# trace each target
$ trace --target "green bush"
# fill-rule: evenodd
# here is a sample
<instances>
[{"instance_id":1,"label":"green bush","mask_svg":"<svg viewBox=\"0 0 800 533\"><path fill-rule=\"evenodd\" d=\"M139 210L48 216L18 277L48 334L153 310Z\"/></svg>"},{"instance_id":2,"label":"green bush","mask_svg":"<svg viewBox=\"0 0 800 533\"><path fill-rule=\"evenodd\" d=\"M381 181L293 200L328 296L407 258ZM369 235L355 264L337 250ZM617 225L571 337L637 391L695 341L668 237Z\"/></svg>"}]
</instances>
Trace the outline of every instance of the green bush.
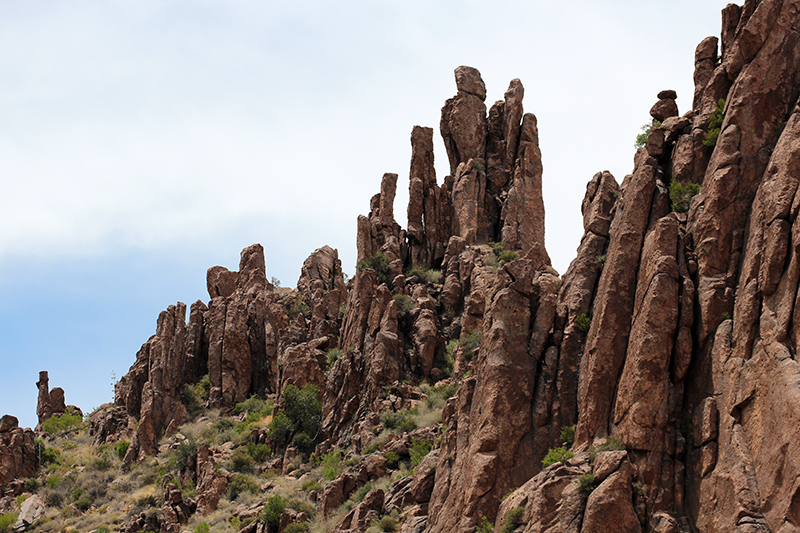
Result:
<instances>
[{"instance_id":1,"label":"green bush","mask_svg":"<svg viewBox=\"0 0 800 533\"><path fill-rule=\"evenodd\" d=\"M646 124L641 127L641 133L636 136L635 147L637 150L646 146L649 135L653 127L657 127L661 126L661 121L654 120L650 123Z\"/></svg>"},{"instance_id":2,"label":"green bush","mask_svg":"<svg viewBox=\"0 0 800 533\"><path fill-rule=\"evenodd\" d=\"M700 185L695 183L688 182L684 185L675 180L670 183L669 190L669 195L673 210L676 212L685 212L689 209L692 198L699 193Z\"/></svg>"},{"instance_id":3,"label":"green bush","mask_svg":"<svg viewBox=\"0 0 800 533\"><path fill-rule=\"evenodd\" d=\"M517 260L519 257L518 253L512 250L507 250L502 242L489 242L488 244L492 249L495 257L494 261L490 261L490 266L501 267L507 263Z\"/></svg>"},{"instance_id":4,"label":"green bush","mask_svg":"<svg viewBox=\"0 0 800 533\"><path fill-rule=\"evenodd\" d=\"M289 441L289 439L294 428L294 425L284 411L279 411L274 417L268 428L268 433L270 440L276 444L280 448L284 448Z\"/></svg>"},{"instance_id":5,"label":"green bush","mask_svg":"<svg viewBox=\"0 0 800 533\"><path fill-rule=\"evenodd\" d=\"M194 527L193 533L210 533L210 527L208 523L206 522L201 522Z\"/></svg>"},{"instance_id":6,"label":"green bush","mask_svg":"<svg viewBox=\"0 0 800 533\"><path fill-rule=\"evenodd\" d=\"M180 472L186 469L187 464L189 460L197 451L197 444L194 438L190 438L185 441L179 443L169 458L167 463L170 470L176 470Z\"/></svg>"},{"instance_id":7,"label":"green bush","mask_svg":"<svg viewBox=\"0 0 800 533\"><path fill-rule=\"evenodd\" d=\"M126 453L130 445L130 441L122 440L117 443L116 449L116 453L119 459L124 459Z\"/></svg>"},{"instance_id":8,"label":"green bush","mask_svg":"<svg viewBox=\"0 0 800 533\"><path fill-rule=\"evenodd\" d=\"M372 521L372 526L378 529L383 532L393 532L397 531L399 525L397 519L393 516L389 515L385 515L377 519Z\"/></svg>"},{"instance_id":9,"label":"green bush","mask_svg":"<svg viewBox=\"0 0 800 533\"><path fill-rule=\"evenodd\" d=\"M725 99L718 100L716 109L710 116L708 130L702 144L706 146L711 147L715 146L720 132L722 123L724 119L724 115Z\"/></svg>"},{"instance_id":10,"label":"green bush","mask_svg":"<svg viewBox=\"0 0 800 533\"><path fill-rule=\"evenodd\" d=\"M321 472L324 480L330 481L336 478L344 470L343 458L343 454L342 450L336 448L322 456L321 467Z\"/></svg>"},{"instance_id":11,"label":"green bush","mask_svg":"<svg viewBox=\"0 0 800 533\"><path fill-rule=\"evenodd\" d=\"M489 522L486 516L483 516L480 523L476 528L476 533L493 533L494 528L493 523Z\"/></svg>"},{"instance_id":12,"label":"green bush","mask_svg":"<svg viewBox=\"0 0 800 533\"><path fill-rule=\"evenodd\" d=\"M591 318L585 313L580 313L575 319L575 323L576 327L580 332L585 333L589 331L591 324Z\"/></svg>"},{"instance_id":13,"label":"green bush","mask_svg":"<svg viewBox=\"0 0 800 533\"><path fill-rule=\"evenodd\" d=\"M272 528L278 529L281 515L286 508L287 504L284 498L279 495L273 495L267 500L263 509L259 516L259 520L267 524Z\"/></svg>"},{"instance_id":14,"label":"green bush","mask_svg":"<svg viewBox=\"0 0 800 533\"><path fill-rule=\"evenodd\" d=\"M82 496L73 502L75 507L82 512L86 511L90 508L92 504L92 500L86 496Z\"/></svg>"},{"instance_id":15,"label":"green bush","mask_svg":"<svg viewBox=\"0 0 800 533\"><path fill-rule=\"evenodd\" d=\"M10 513L4 513L0 515L0 533L9 533L12 531L12 527L17 520L17 515Z\"/></svg>"},{"instance_id":16,"label":"green bush","mask_svg":"<svg viewBox=\"0 0 800 533\"><path fill-rule=\"evenodd\" d=\"M257 463L261 463L267 460L271 455L271 451L270 447L266 444L258 444L251 442L247 442L247 451L250 456Z\"/></svg>"},{"instance_id":17,"label":"green bush","mask_svg":"<svg viewBox=\"0 0 800 533\"><path fill-rule=\"evenodd\" d=\"M399 454L393 451L388 451L385 455L386 460L388 468L394 469L398 466L400 459Z\"/></svg>"},{"instance_id":18,"label":"green bush","mask_svg":"<svg viewBox=\"0 0 800 533\"><path fill-rule=\"evenodd\" d=\"M318 437L322 415L322 405L319 399L319 389L311 384L306 384L302 390L294 385L290 384L283 388L283 404L284 408L275 415L269 427L269 438L280 448L285 447L291 440L292 435L297 438L297 445L305 449L312 447Z\"/></svg>"},{"instance_id":19,"label":"green bush","mask_svg":"<svg viewBox=\"0 0 800 533\"><path fill-rule=\"evenodd\" d=\"M569 451L563 447L557 447L555 448L550 448L546 456L542 461L543 468L547 468L552 465L558 463L562 463L575 456L573 452Z\"/></svg>"},{"instance_id":20,"label":"green bush","mask_svg":"<svg viewBox=\"0 0 800 533\"><path fill-rule=\"evenodd\" d=\"M228 499L233 502L239 495L245 492L249 492L252 494L257 495L260 491L260 487L256 481L252 479L248 474L238 473L232 476L228 484Z\"/></svg>"},{"instance_id":21,"label":"green bush","mask_svg":"<svg viewBox=\"0 0 800 533\"><path fill-rule=\"evenodd\" d=\"M590 464L593 464L597 454L601 452L617 450L624 450L625 448L624 444L620 438L614 435L608 437L604 442L597 447L590 446L589 453L589 458Z\"/></svg>"},{"instance_id":22,"label":"green bush","mask_svg":"<svg viewBox=\"0 0 800 533\"><path fill-rule=\"evenodd\" d=\"M500 533L513 533L520 524L520 522L525 511L525 507L516 507L518 508L513 508L507 511L505 518L504 525Z\"/></svg>"},{"instance_id":23,"label":"green bush","mask_svg":"<svg viewBox=\"0 0 800 533\"><path fill-rule=\"evenodd\" d=\"M33 493L37 491L41 486L41 484L37 478L33 477L30 478L26 478L23 485L24 491L29 493Z\"/></svg>"},{"instance_id":24,"label":"green bush","mask_svg":"<svg viewBox=\"0 0 800 533\"><path fill-rule=\"evenodd\" d=\"M249 473L253 471L254 460L245 446L240 446L233 450L227 464L229 470L234 472Z\"/></svg>"},{"instance_id":25,"label":"green bush","mask_svg":"<svg viewBox=\"0 0 800 533\"><path fill-rule=\"evenodd\" d=\"M420 264L412 266L407 273L407 277L412 277L416 276L422 283L432 283L437 284L441 282L442 274L440 270L431 269L428 265Z\"/></svg>"},{"instance_id":26,"label":"green bush","mask_svg":"<svg viewBox=\"0 0 800 533\"><path fill-rule=\"evenodd\" d=\"M236 404L234 409L236 414L241 414L245 412L249 413L255 413L260 414L265 408L267 404L265 400L254 395L252 395L246 400Z\"/></svg>"},{"instance_id":27,"label":"green bush","mask_svg":"<svg viewBox=\"0 0 800 533\"><path fill-rule=\"evenodd\" d=\"M289 419L299 426L300 430L313 439L317 438L322 416L322 405L319 399L319 389L315 386L311 384L306 384L302 390L291 384L284 387L283 394L283 399L284 409Z\"/></svg>"},{"instance_id":28,"label":"green bush","mask_svg":"<svg viewBox=\"0 0 800 533\"><path fill-rule=\"evenodd\" d=\"M482 333L480 329L476 328L470 333L466 335L462 334L458 342L463 345L463 353L466 361L471 361L474 353L480 346Z\"/></svg>"},{"instance_id":29,"label":"green bush","mask_svg":"<svg viewBox=\"0 0 800 533\"><path fill-rule=\"evenodd\" d=\"M391 282L389 269L390 263L389 259L380 252L376 252L373 256L358 263L356 271L361 272L366 269L370 268L375 271L380 282L390 286Z\"/></svg>"},{"instance_id":30,"label":"green bush","mask_svg":"<svg viewBox=\"0 0 800 533\"><path fill-rule=\"evenodd\" d=\"M284 533L305 533L309 531L309 525L305 522L297 522L288 524L284 530Z\"/></svg>"},{"instance_id":31,"label":"green bush","mask_svg":"<svg viewBox=\"0 0 800 533\"><path fill-rule=\"evenodd\" d=\"M62 415L54 415L43 423L42 427L44 431L51 435L55 436L74 431L80 428L83 423L83 418L80 414L76 412L69 406Z\"/></svg>"},{"instance_id":32,"label":"green bush","mask_svg":"<svg viewBox=\"0 0 800 533\"><path fill-rule=\"evenodd\" d=\"M400 412L385 412L381 414L380 419L385 429L391 431L396 430L400 432L407 432L416 429L416 423L412 415L406 411Z\"/></svg>"},{"instance_id":33,"label":"green bush","mask_svg":"<svg viewBox=\"0 0 800 533\"><path fill-rule=\"evenodd\" d=\"M599 481L595 479L594 475L592 472L583 474L577 479L579 491L585 496L587 496L599 485Z\"/></svg>"},{"instance_id":34,"label":"green bush","mask_svg":"<svg viewBox=\"0 0 800 533\"><path fill-rule=\"evenodd\" d=\"M310 478L303 481L301 487L304 492L321 491L323 487L319 480L312 478Z\"/></svg>"},{"instance_id":35,"label":"green bush","mask_svg":"<svg viewBox=\"0 0 800 533\"><path fill-rule=\"evenodd\" d=\"M571 426L562 426L560 433L560 440L569 447L573 446L575 434L575 425Z\"/></svg>"},{"instance_id":36,"label":"green bush","mask_svg":"<svg viewBox=\"0 0 800 533\"><path fill-rule=\"evenodd\" d=\"M326 358L327 358L328 368L330 368L336 361L342 357L342 353L340 349L335 348L328 351Z\"/></svg>"},{"instance_id":37,"label":"green bush","mask_svg":"<svg viewBox=\"0 0 800 533\"><path fill-rule=\"evenodd\" d=\"M416 303L414 299L408 295L402 294L393 295L393 299L396 303L398 308L399 313L403 315L408 313L416 307Z\"/></svg>"},{"instance_id":38,"label":"green bush","mask_svg":"<svg viewBox=\"0 0 800 533\"><path fill-rule=\"evenodd\" d=\"M425 440L413 440L409 449L409 453L411 460L412 467L416 467L422 460L430 451L433 444Z\"/></svg>"}]
</instances>

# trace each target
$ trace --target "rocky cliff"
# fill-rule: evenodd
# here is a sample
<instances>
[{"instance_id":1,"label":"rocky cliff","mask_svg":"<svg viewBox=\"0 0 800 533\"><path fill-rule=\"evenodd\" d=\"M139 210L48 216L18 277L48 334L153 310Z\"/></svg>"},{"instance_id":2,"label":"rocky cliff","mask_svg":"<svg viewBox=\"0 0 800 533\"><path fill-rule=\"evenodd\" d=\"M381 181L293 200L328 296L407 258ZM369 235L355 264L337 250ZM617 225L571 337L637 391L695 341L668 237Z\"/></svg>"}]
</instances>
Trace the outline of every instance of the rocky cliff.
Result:
<instances>
[{"instance_id":1,"label":"rocky cliff","mask_svg":"<svg viewBox=\"0 0 800 533\"><path fill-rule=\"evenodd\" d=\"M438 383L458 390L444 405L441 424L384 443L380 457L370 456L323 488L317 505L325 517L357 488L385 473L387 452L408 454L417 437L436 442L414 474L368 494L332 531L365 531L373 519L391 509L405 510L403 532L424 532L517 531L787 532L800 530L800 367L796 358L800 318L800 0L751 0L723 9L721 37L705 38L696 49L693 108L680 115L674 90L661 91L650 113L654 120L643 147L635 153L633 171L619 182L608 171L590 178L581 208L585 230L575 260L561 277L551 267L545 244L542 166L536 117L523 111L523 83L513 79L502 98L487 108L485 84L476 68L455 69L456 95L444 103L439 127L451 171L439 184L434 171L433 129L416 125L412 130L407 229L393 218L398 174L385 174L365 216L357 217L358 273L345 283L337 251L325 245L305 261L296 289L279 288L266 281L263 249L257 244L243 250L238 272L217 266L207 270L208 304L177 304L159 315L156 334L142 346L130 371L117 384L115 406L91 418L96 445L132 434L124 466L157 453L160 437L172 434L193 415L184 390L208 375L208 406L228 413L252 395L273 398L282 407L286 391L312 384L322 407L316 435L308 435L318 455L333 450L364 454L389 414L404 412L424 400L421 383ZM46 373L40 383L40 422L63 407L63 392L48 391ZM304 445L295 440L281 459L284 472ZM270 441L270 433L253 431L252 443ZM27 438L9 422L6 433ZM4 466L3 479L22 475Z\"/></svg>"}]
</instances>

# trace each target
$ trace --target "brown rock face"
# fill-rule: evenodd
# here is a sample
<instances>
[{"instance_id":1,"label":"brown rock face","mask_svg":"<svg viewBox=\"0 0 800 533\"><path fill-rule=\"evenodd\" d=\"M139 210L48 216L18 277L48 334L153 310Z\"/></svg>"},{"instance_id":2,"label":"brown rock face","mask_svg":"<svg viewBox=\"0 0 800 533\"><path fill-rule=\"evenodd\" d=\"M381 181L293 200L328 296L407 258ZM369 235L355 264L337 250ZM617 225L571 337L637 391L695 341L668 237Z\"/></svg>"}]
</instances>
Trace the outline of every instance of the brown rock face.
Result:
<instances>
[{"instance_id":1,"label":"brown rock face","mask_svg":"<svg viewBox=\"0 0 800 533\"><path fill-rule=\"evenodd\" d=\"M54 415L60 415L64 413L66 408L65 402L65 398L63 389L57 387L49 390L49 379L47 370L39 372L39 380L36 384L39 391L38 397L37 410L38 421L37 430L40 430L43 423Z\"/></svg>"},{"instance_id":2,"label":"brown rock face","mask_svg":"<svg viewBox=\"0 0 800 533\"><path fill-rule=\"evenodd\" d=\"M360 453L380 430L382 413L406 410L426 399L417 384L444 378L460 387L444 406L442 424L384 442L382 451L407 455L414 438L438 442L413 475L395 481L386 492L373 490L333 530L365 531L375 519L393 508L405 513L404 532L471 532L486 517L497 529L531 532L790 532L800 527L800 369L796 354L800 338L800 38L800 0L751 0L724 8L721 36L704 39L695 52L693 108L679 117L675 91L661 91L650 115L659 120L620 187L609 172L598 172L589 182L581 208L584 232L576 258L562 278L552 271L544 244L543 177L536 119L522 109L524 90L518 79L486 113L486 90L477 69L456 68L457 94L445 103L440 124L451 172L439 186L433 167L433 130L418 126L412 130L407 233L393 219L397 174L385 174L368 216L358 217L358 262L383 254L387 263L361 269L345 287L336 250L321 247L305 261L297 290L275 290L266 282L262 249L256 246L244 250L238 273L217 266L208 271L209 306L195 303L187 326L183 303L162 313L155 333L117 389L117 406L141 421L129 453L136 458L153 452L156 438L186 417L179 398L182 386L209 373L212 405L227 410L252 393L279 393L286 383L319 385L324 401L320 454L336 446ZM384 472L386 459L377 454L327 485L318 503L327 516L367 480ZM226 483L207 456L197 471L198 509L212 510ZM576 455L542 469L547 450L563 445ZM709 119L723 98L724 115L716 145L709 136ZM40 379L40 418L53 410L53 393ZM700 193L681 207L674 185L700 185ZM516 261L489 242L499 242L520 255ZM21 431L8 419L0 436ZM327 353L335 347L341 351L329 366ZM301 518L287 513L284 526Z\"/></svg>"},{"instance_id":3,"label":"brown rock face","mask_svg":"<svg viewBox=\"0 0 800 533\"><path fill-rule=\"evenodd\" d=\"M31 477L36 473L39 463L34 444L34 434L32 430L18 427L18 419L10 415L4 415L0 420L0 494L5 493L6 485L13 480Z\"/></svg>"}]
</instances>

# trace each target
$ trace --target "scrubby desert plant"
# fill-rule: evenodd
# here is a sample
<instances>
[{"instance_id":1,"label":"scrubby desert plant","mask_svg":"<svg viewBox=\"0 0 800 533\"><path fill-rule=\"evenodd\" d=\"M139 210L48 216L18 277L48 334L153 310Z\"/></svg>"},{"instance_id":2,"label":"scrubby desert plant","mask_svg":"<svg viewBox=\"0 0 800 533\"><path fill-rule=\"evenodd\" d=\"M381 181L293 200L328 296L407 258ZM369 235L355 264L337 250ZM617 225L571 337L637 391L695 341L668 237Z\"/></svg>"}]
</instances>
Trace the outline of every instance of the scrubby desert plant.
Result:
<instances>
[{"instance_id":1,"label":"scrubby desert plant","mask_svg":"<svg viewBox=\"0 0 800 533\"><path fill-rule=\"evenodd\" d=\"M561 446L561 447L550 448L546 456L542 461L543 468L547 468L552 465L558 463L562 463L574 457L574 453Z\"/></svg>"}]
</instances>

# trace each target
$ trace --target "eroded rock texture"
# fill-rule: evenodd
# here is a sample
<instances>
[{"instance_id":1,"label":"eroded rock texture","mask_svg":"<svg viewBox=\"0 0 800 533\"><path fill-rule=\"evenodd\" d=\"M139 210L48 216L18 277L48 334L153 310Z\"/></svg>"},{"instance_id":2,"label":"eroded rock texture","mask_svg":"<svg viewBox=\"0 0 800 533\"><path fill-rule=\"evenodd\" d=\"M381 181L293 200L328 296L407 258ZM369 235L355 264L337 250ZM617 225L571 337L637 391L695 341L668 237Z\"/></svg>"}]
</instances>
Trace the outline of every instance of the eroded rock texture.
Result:
<instances>
[{"instance_id":1,"label":"eroded rock texture","mask_svg":"<svg viewBox=\"0 0 800 533\"><path fill-rule=\"evenodd\" d=\"M10 415L4 415L0 420L0 490L5 490L7 484L16 479L21 479L33 476L38 469L39 461L34 444L34 432L28 428L18 428L18 419Z\"/></svg>"},{"instance_id":2,"label":"eroded rock texture","mask_svg":"<svg viewBox=\"0 0 800 533\"><path fill-rule=\"evenodd\" d=\"M187 324L185 304L173 305L159 317L157 330L117 388L116 404L139 423L126 462L153 453L158 437L187 419L181 388L208 373L211 387L209 405L229 410L251 394L280 396L284 385L318 385L324 402L319 454L337 446L361 453L382 427L380 414L407 410L425 400L420 382L455 384L459 390L445 405L441 424L422 430L430 441L441 438L415 474L371 493L335 526L337 531L362 531L389 509L404 510L403 532L470 532L486 518L499 530L516 516L516 531L790 532L800 529L800 372L796 352L800 336L800 72L800 0L751 0L723 9L721 36L705 38L695 50L693 108L680 115L674 90L660 91L650 113L655 122L645 146L636 152L632 172L619 183L606 171L590 179L581 208L585 230L575 259L561 278L551 267L544 243L543 173L536 116L524 112L522 82L513 79L504 95L487 110L485 86L477 69L459 66L455 72L457 94L443 105L440 127L451 172L438 184L434 170L433 129L417 126L412 130L407 231L393 219L398 175L386 173L366 215L357 223L358 270L345 286L336 250L323 246L306 260L296 290L276 289L266 281L263 250L257 244L243 251L238 272L215 266L208 271L209 304L194 303ZM320 502L326 516L359 485L351 472L325 486ZM542 469L549 448L571 444L575 457ZM383 452L408 453L408 435L383 444ZM709 119L718 106L725 112L716 143ZM562 428L575 426L575 443L562 443ZM46 393L40 392L41 417L53 409ZM452 377L444 359L452 355Z\"/></svg>"}]
</instances>

